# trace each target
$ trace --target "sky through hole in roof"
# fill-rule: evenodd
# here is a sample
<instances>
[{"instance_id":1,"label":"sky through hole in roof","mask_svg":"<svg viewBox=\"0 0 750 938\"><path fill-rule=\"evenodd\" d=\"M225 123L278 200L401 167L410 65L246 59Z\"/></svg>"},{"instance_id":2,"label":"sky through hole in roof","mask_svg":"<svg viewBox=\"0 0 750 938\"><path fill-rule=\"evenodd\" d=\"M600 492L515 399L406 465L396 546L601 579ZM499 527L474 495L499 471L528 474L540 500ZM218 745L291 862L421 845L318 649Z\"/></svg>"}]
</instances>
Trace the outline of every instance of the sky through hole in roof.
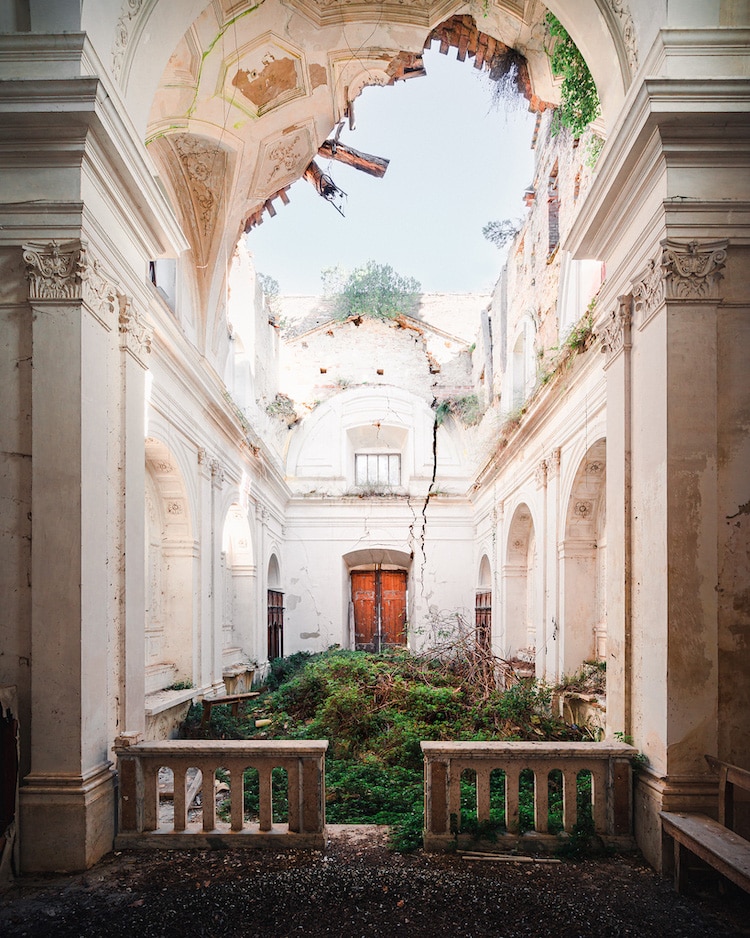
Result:
<instances>
[{"instance_id":1,"label":"sky through hole in roof","mask_svg":"<svg viewBox=\"0 0 750 938\"><path fill-rule=\"evenodd\" d=\"M454 49L446 57L435 51L425 51L426 77L412 79L387 88L367 87L355 102L356 130L343 129L339 141L362 151L391 160L385 178L377 179L343 164L317 157L319 164L347 194L343 218L302 179L293 185L287 207L276 201L277 217L268 218L248 235L247 243L259 271L275 278L284 294L320 294L322 269L338 265L350 270L371 260L391 264L397 272L418 279L424 292L489 292L499 274L504 254L482 237L482 226L492 219L524 217L522 194L533 178L533 152L530 147L534 116L528 112L526 102L493 104L490 78L474 69L471 61L457 62Z\"/></svg>"}]
</instances>

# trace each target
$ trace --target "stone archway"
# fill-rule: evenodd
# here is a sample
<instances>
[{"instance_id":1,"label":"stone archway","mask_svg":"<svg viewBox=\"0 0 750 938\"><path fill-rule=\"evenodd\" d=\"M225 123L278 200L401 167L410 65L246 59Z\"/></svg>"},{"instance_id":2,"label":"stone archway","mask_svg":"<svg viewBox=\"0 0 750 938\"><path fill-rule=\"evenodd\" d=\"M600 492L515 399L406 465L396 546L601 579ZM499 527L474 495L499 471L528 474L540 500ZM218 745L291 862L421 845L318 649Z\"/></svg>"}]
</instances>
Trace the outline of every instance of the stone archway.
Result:
<instances>
[{"instance_id":1,"label":"stone archway","mask_svg":"<svg viewBox=\"0 0 750 938\"><path fill-rule=\"evenodd\" d=\"M221 616L222 636L222 669L241 664L245 657L253 657L253 613L255 598L255 584L256 570L251 533L247 515L241 505L235 502L229 508L225 518L222 541L222 550L220 559L222 590Z\"/></svg>"},{"instance_id":2,"label":"stone archway","mask_svg":"<svg viewBox=\"0 0 750 938\"><path fill-rule=\"evenodd\" d=\"M535 660L539 619L538 606L539 599L537 546L534 522L528 505L521 503L515 510L508 531L506 558L503 570L504 590L504 619L505 627L503 652L505 656L531 662Z\"/></svg>"},{"instance_id":3,"label":"stone archway","mask_svg":"<svg viewBox=\"0 0 750 938\"><path fill-rule=\"evenodd\" d=\"M568 501L565 519L565 537L559 553L561 565L561 664L563 674L571 674L578 670L584 660L606 659L606 442L601 438L587 450L576 471Z\"/></svg>"},{"instance_id":4,"label":"stone archway","mask_svg":"<svg viewBox=\"0 0 750 938\"><path fill-rule=\"evenodd\" d=\"M197 551L193 537L189 498L183 477L174 455L164 443L149 437L145 443L146 461L146 620L145 629L146 655L145 661L146 695L162 690L176 683L192 684L195 679L194 644L195 620L193 606L194 567Z\"/></svg>"}]
</instances>

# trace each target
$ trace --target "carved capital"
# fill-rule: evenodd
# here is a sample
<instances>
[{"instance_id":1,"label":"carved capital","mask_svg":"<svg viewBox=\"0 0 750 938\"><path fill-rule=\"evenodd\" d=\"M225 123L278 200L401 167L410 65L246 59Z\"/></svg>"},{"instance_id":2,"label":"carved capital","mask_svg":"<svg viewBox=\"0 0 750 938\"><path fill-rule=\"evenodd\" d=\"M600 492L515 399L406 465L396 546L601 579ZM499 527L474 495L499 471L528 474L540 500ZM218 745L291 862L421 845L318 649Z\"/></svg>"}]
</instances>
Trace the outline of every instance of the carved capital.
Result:
<instances>
[{"instance_id":1,"label":"carved capital","mask_svg":"<svg viewBox=\"0 0 750 938\"><path fill-rule=\"evenodd\" d=\"M723 276L722 271L726 262L728 241L707 242L702 244L695 240L685 244L665 239L662 243L661 267L664 273L667 298L675 300L698 300L718 298L718 285Z\"/></svg>"},{"instance_id":2,"label":"carved capital","mask_svg":"<svg viewBox=\"0 0 750 938\"><path fill-rule=\"evenodd\" d=\"M118 294L119 310L119 328L121 349L129 351L141 364L151 350L152 330L150 326L140 314L133 307L131 299L123 294Z\"/></svg>"},{"instance_id":3,"label":"carved capital","mask_svg":"<svg viewBox=\"0 0 750 938\"><path fill-rule=\"evenodd\" d=\"M82 293L83 273L85 269L85 250L80 241L59 242L53 241L47 243L31 242L23 246L23 259L26 265L26 276L29 283L29 300L40 300L81 299Z\"/></svg>"},{"instance_id":4,"label":"carved capital","mask_svg":"<svg viewBox=\"0 0 750 938\"><path fill-rule=\"evenodd\" d=\"M600 334L602 350L606 355L608 364L622 349L630 346L631 306L631 300L629 296L619 297L618 308L612 312Z\"/></svg>"}]
</instances>

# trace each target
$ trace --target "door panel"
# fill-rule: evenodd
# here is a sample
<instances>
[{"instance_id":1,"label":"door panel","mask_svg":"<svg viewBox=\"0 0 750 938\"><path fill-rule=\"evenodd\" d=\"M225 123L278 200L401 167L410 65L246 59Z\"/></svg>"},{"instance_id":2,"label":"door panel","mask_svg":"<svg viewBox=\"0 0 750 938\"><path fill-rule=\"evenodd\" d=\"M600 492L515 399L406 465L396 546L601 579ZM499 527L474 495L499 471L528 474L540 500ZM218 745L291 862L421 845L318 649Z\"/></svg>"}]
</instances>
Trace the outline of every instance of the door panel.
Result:
<instances>
[{"instance_id":1,"label":"door panel","mask_svg":"<svg viewBox=\"0 0 750 938\"><path fill-rule=\"evenodd\" d=\"M407 572L402 570L351 571L351 587L354 616L355 648L379 652L381 645L406 645L405 625L406 621L406 594ZM378 633L378 618L381 623L380 637Z\"/></svg>"},{"instance_id":2,"label":"door panel","mask_svg":"<svg viewBox=\"0 0 750 938\"><path fill-rule=\"evenodd\" d=\"M376 636L377 626L375 580L375 571L352 571L351 578L352 601L354 608L355 638L355 647L359 647L364 645L371 646Z\"/></svg>"},{"instance_id":3,"label":"door panel","mask_svg":"<svg viewBox=\"0 0 750 938\"><path fill-rule=\"evenodd\" d=\"M380 571L381 583L382 631L383 641L389 644L406 645L405 625L406 619L406 571L400 570Z\"/></svg>"}]
</instances>

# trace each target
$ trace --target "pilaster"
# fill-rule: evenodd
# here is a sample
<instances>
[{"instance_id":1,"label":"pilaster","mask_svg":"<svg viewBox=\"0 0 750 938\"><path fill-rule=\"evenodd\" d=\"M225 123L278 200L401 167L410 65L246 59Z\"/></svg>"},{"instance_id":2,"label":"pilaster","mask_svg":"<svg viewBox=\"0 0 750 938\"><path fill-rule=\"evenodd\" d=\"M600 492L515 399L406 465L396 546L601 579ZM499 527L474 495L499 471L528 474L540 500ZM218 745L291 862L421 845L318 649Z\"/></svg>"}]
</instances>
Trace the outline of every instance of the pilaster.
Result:
<instances>
[{"instance_id":1,"label":"pilaster","mask_svg":"<svg viewBox=\"0 0 750 938\"><path fill-rule=\"evenodd\" d=\"M114 292L80 240L24 245L32 320L33 375L32 380L32 580L34 584L31 615L32 677L31 773L25 777L20 794L21 860L25 871L86 868L111 847L114 830L114 784L108 754L107 557L108 421L114 416L109 413L107 388L113 379L109 336L116 327Z\"/></svg>"}]
</instances>

